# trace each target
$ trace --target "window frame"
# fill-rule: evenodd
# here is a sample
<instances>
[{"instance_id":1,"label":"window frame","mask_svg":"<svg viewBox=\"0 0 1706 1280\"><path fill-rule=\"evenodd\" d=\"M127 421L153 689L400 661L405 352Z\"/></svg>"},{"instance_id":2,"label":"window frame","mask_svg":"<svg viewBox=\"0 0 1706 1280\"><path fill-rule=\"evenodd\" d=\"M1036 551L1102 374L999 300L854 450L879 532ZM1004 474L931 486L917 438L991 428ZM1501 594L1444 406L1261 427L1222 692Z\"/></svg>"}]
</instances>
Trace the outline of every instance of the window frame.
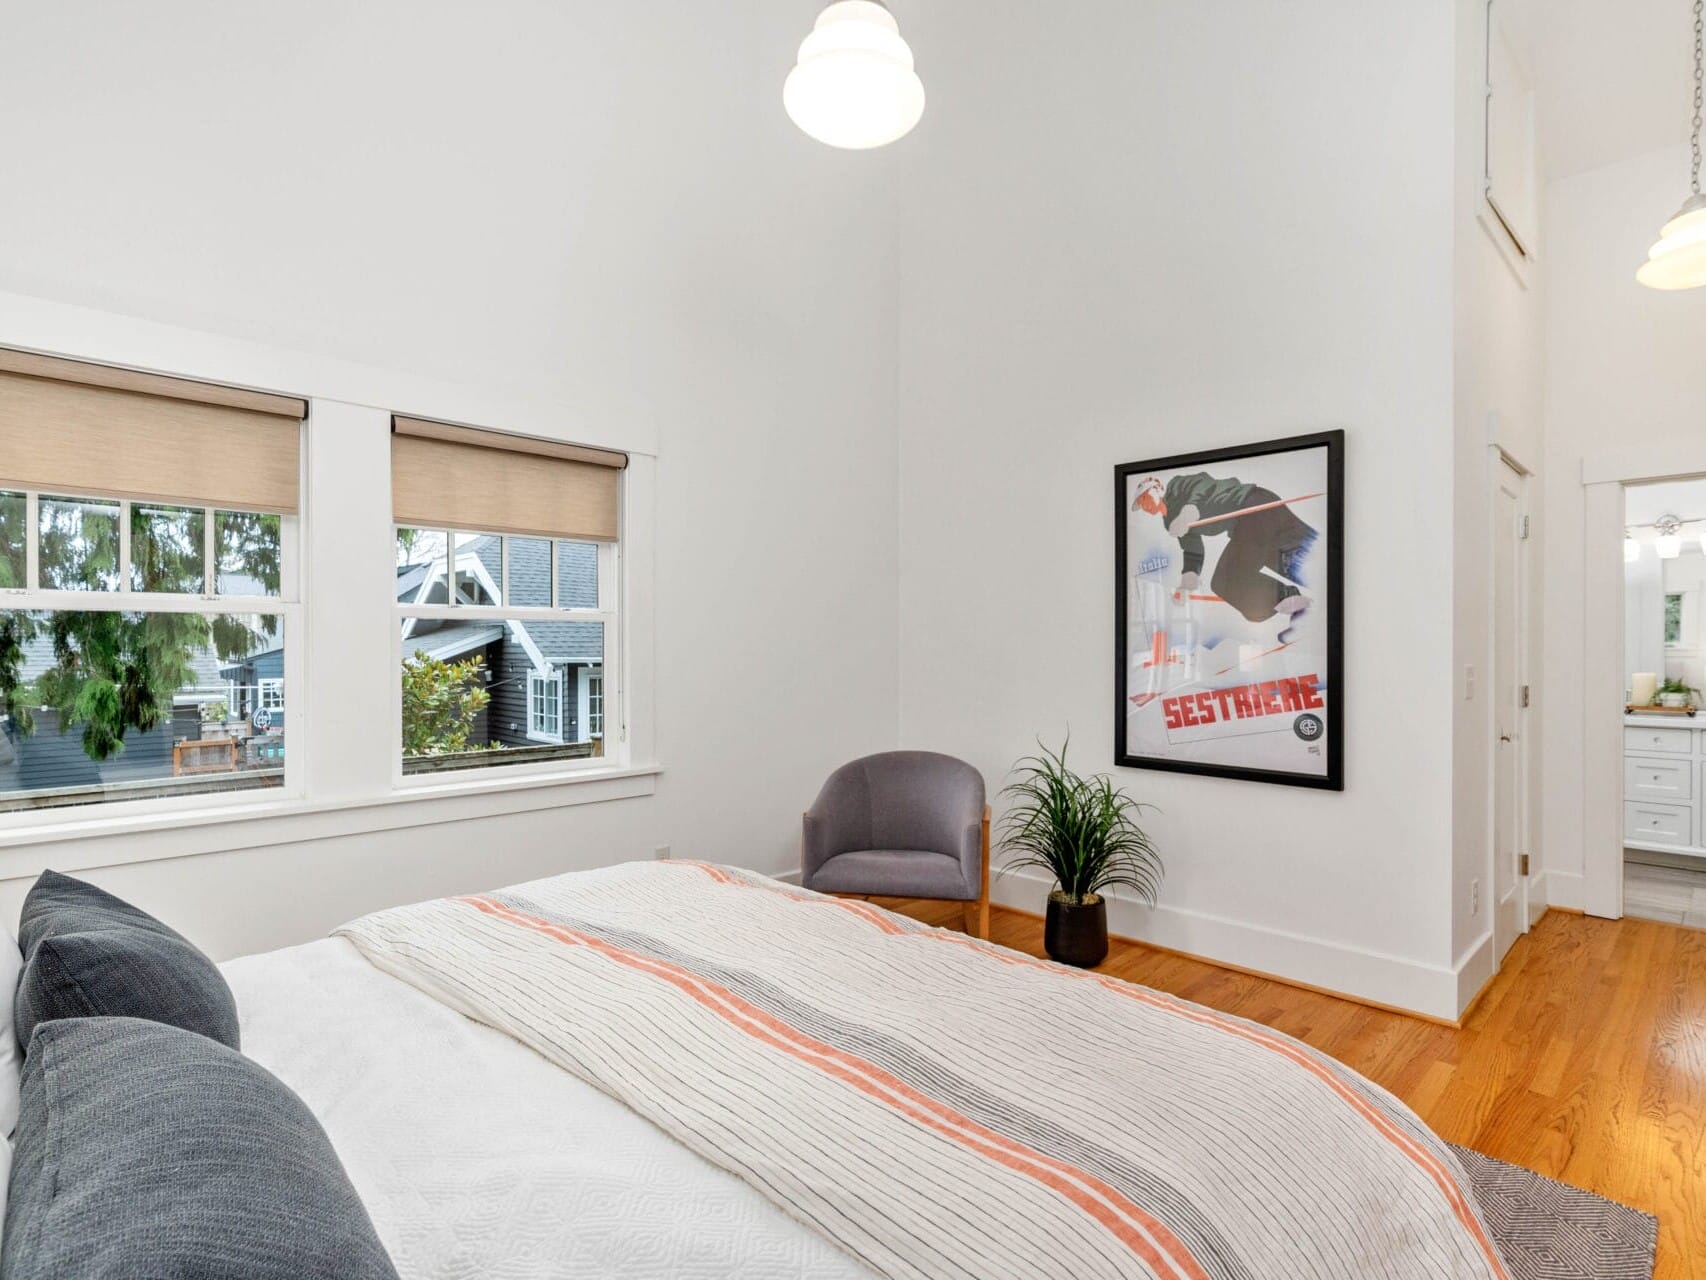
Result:
<instances>
[{"instance_id":1,"label":"window frame","mask_svg":"<svg viewBox=\"0 0 1706 1280\"><path fill-rule=\"evenodd\" d=\"M551 606L478 605L455 602L456 549L459 536L533 537L538 535L503 535L485 531L433 527L391 521L392 554L399 529L428 530L443 539L444 564L415 591L416 601L396 600L390 634L392 654L391 699L392 784L396 792L429 791L511 779L545 781L628 768L631 763L625 716L625 689L621 681L625 605L623 589L623 540L590 543L597 547L597 609L564 607L557 542L582 543L583 539L551 538ZM619 732L600 737L604 753L585 757L529 761L504 761L498 751L491 762L453 769L406 772L402 746L401 666L406 642L403 632L409 620L466 621L482 619L504 624L536 622L591 623L602 624L606 718L617 708ZM500 600L509 600L509 543L502 542L500 573L494 581ZM420 601L439 578L445 583L447 604L428 604ZM627 472L619 481L619 529L626 535ZM536 739L531 732L531 676L536 667L529 667L529 738L543 745L573 745L562 739ZM560 727L567 701L559 701Z\"/></svg>"},{"instance_id":2,"label":"window frame","mask_svg":"<svg viewBox=\"0 0 1706 1280\"><path fill-rule=\"evenodd\" d=\"M586 741L601 741L604 736L605 700L604 689L604 671L603 664L585 667L579 683L582 691L580 724L585 725Z\"/></svg>"},{"instance_id":3,"label":"window frame","mask_svg":"<svg viewBox=\"0 0 1706 1280\"><path fill-rule=\"evenodd\" d=\"M0 491L25 496L25 586L0 589L0 611L33 613L78 612L150 614L175 613L203 616L264 615L278 618L284 639L282 683L304 683L305 633L301 586L304 548L302 515L182 497L140 496L115 497L77 492L75 485L40 489L0 476ZM99 821L118 822L179 814L304 800L306 775L303 749L285 751L283 775L276 786L233 787L227 790L170 792L129 798L94 798L82 803L0 809L0 835ZM53 589L40 586L41 499L84 499L118 507L119 543L115 590ZM181 507L202 511L202 592L141 591L132 587L132 507ZM279 590L276 596L221 595L217 591L217 512L248 511L279 517ZM160 780L169 789L172 779Z\"/></svg>"},{"instance_id":4,"label":"window frame","mask_svg":"<svg viewBox=\"0 0 1706 1280\"><path fill-rule=\"evenodd\" d=\"M565 694L565 673L561 667L544 671L530 667L527 672L526 707L527 722L526 736L531 740L547 744L563 745L565 741L563 734L563 718ZM541 700L546 687L554 687L555 693L554 714L556 729L554 733L538 726L541 721Z\"/></svg>"},{"instance_id":5,"label":"window frame","mask_svg":"<svg viewBox=\"0 0 1706 1280\"><path fill-rule=\"evenodd\" d=\"M285 708L283 693L284 681L282 677L257 678L257 708L270 712L283 712Z\"/></svg>"}]
</instances>

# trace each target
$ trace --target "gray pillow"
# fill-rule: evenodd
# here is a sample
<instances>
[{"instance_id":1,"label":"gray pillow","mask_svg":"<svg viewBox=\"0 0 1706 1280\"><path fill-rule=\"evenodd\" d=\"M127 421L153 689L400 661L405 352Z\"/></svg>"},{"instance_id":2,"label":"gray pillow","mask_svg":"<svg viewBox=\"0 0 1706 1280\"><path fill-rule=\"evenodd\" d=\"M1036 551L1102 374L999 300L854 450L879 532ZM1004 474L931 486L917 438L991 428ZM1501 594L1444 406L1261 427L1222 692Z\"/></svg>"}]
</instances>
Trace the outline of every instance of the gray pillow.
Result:
<instances>
[{"instance_id":1,"label":"gray pillow","mask_svg":"<svg viewBox=\"0 0 1706 1280\"><path fill-rule=\"evenodd\" d=\"M29 1045L4 1231L0 1239L0 1274L15 1280L395 1280L397 1275L323 1129L298 1097L260 1066L209 1038L157 1023L125 1018L87 1018L43 1023Z\"/></svg>"},{"instance_id":2,"label":"gray pillow","mask_svg":"<svg viewBox=\"0 0 1706 1280\"><path fill-rule=\"evenodd\" d=\"M198 1032L232 1048L241 1047L235 999L213 962L179 934L147 913L90 884L50 871L42 873L24 901L18 933L26 962L13 1009L18 1042L26 1047L37 1024L60 1018L118 1016L145 1018Z\"/></svg>"}]
</instances>

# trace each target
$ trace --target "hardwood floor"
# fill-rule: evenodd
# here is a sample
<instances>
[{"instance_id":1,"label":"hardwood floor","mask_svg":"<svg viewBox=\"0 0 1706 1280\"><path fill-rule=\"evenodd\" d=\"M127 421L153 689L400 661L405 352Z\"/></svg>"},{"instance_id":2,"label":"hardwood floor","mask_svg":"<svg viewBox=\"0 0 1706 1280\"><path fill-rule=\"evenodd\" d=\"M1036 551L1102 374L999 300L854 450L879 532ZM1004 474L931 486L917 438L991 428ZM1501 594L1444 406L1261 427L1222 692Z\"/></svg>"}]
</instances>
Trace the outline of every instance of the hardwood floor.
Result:
<instances>
[{"instance_id":1,"label":"hardwood floor","mask_svg":"<svg viewBox=\"0 0 1706 1280\"><path fill-rule=\"evenodd\" d=\"M1116 940L1102 971L1274 1027L1330 1054L1399 1095L1445 1138L1655 1214L1660 1228L1657 1280L1706 1280L1706 932L1638 919L1611 921L1553 912L1516 946L1461 1030L1445 1027ZM1037 917L995 906L990 938L1003 945L1041 956L1042 924ZM876 900L929 923L960 927L960 904Z\"/></svg>"}]
</instances>

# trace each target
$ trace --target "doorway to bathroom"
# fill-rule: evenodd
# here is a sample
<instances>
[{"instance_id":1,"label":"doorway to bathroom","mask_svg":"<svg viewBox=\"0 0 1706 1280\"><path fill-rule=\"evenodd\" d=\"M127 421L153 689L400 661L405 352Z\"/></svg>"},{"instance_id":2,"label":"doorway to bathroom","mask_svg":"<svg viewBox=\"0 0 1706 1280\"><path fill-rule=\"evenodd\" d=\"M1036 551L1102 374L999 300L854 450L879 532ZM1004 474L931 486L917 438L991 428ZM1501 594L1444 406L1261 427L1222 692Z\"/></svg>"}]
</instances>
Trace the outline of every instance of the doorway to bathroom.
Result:
<instances>
[{"instance_id":1,"label":"doorway to bathroom","mask_svg":"<svg viewBox=\"0 0 1706 1280\"><path fill-rule=\"evenodd\" d=\"M1623 907L1628 915L1706 929L1706 719L1700 691L1706 681L1706 477L1627 485L1624 490L1623 590L1624 714L1622 727L1623 823Z\"/></svg>"}]
</instances>

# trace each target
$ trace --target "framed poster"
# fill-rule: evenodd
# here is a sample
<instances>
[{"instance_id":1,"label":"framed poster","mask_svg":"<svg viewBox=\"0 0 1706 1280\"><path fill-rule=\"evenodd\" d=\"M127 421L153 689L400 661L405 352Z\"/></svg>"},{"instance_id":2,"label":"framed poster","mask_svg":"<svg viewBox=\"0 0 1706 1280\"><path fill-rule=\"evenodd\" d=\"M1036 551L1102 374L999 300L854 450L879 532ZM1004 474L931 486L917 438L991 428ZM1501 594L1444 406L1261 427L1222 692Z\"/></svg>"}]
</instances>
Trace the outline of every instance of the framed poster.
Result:
<instances>
[{"instance_id":1,"label":"framed poster","mask_svg":"<svg viewBox=\"0 0 1706 1280\"><path fill-rule=\"evenodd\" d=\"M1335 790L1343 790L1343 430L1127 464L1116 467L1116 669L1115 764Z\"/></svg>"}]
</instances>

